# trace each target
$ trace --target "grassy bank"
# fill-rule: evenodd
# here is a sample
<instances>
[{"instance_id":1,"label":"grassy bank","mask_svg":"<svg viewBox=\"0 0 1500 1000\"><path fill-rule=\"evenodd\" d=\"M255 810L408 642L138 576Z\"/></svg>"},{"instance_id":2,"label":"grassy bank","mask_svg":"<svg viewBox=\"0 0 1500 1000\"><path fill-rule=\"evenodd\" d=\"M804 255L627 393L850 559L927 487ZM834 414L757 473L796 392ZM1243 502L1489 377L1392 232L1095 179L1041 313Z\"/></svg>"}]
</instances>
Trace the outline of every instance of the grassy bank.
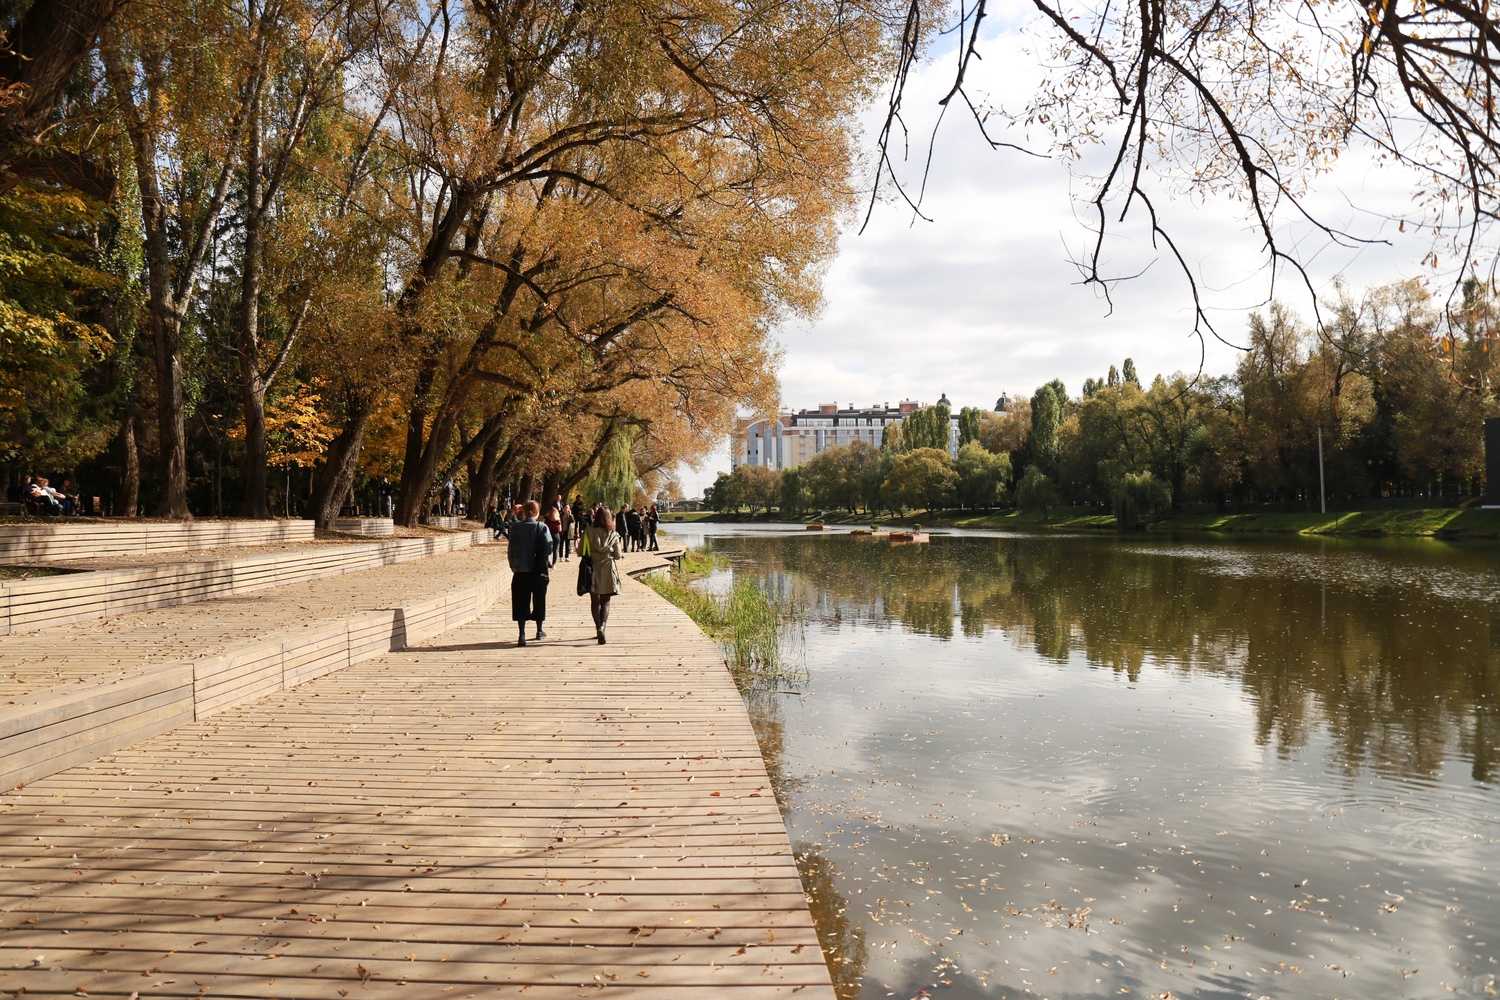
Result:
<instances>
[{"instance_id":1,"label":"grassy bank","mask_svg":"<svg viewBox=\"0 0 1500 1000\"><path fill-rule=\"evenodd\" d=\"M1149 531L1189 531L1379 537L1431 537L1449 540L1490 540L1500 538L1500 510L1445 508L1390 508L1326 514L1269 512L1238 514L1208 513L1183 514L1162 519L1152 524ZM985 528L1020 530L1116 530L1114 516L1093 510L1061 508L1049 517L1008 511L981 513L966 511L927 511L898 518L829 513L823 520L829 524L883 524L907 526ZM763 514L706 514L693 519L745 523L809 523L817 518L789 519Z\"/></svg>"},{"instance_id":2,"label":"grassy bank","mask_svg":"<svg viewBox=\"0 0 1500 1000\"><path fill-rule=\"evenodd\" d=\"M689 549L670 572L648 574L642 581L688 614L721 648L737 685L744 693L799 687L805 679L805 667L794 654L797 644L791 640L800 618L789 600L766 589L758 579L739 577L725 594L706 593L690 586L691 580L714 569L718 565L711 555Z\"/></svg>"}]
</instances>

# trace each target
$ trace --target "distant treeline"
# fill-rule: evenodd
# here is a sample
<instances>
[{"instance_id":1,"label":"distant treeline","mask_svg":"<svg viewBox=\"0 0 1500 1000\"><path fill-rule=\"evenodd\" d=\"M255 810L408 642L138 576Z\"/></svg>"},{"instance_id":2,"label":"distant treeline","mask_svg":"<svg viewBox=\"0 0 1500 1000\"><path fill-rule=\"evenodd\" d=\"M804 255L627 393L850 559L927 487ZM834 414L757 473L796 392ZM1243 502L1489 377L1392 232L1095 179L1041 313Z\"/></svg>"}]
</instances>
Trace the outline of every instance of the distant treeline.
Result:
<instances>
[{"instance_id":1,"label":"distant treeline","mask_svg":"<svg viewBox=\"0 0 1500 1000\"><path fill-rule=\"evenodd\" d=\"M827 450L808 463L784 472L748 466L720 476L705 498L714 510L779 506L784 512L985 508L1005 503L1043 512L1060 505L1103 505L1127 523L1179 509L1187 502L1274 503L1293 510L1318 508L1320 430L1326 495L1332 500L1414 495L1455 497L1479 492L1483 473L1483 419L1500 414L1496 380L1497 321L1494 289L1474 280L1465 284L1461 301L1443 311L1418 282L1376 287L1358 296L1345 289L1322 309L1321 324L1309 324L1279 303L1250 317L1245 352L1232 375L1195 378L1179 373L1142 384L1130 359L1085 383L1075 397L1056 379L1004 414L968 408L960 411L958 458L948 453L949 408L925 407L887 430L880 450L858 443Z\"/></svg>"}]
</instances>

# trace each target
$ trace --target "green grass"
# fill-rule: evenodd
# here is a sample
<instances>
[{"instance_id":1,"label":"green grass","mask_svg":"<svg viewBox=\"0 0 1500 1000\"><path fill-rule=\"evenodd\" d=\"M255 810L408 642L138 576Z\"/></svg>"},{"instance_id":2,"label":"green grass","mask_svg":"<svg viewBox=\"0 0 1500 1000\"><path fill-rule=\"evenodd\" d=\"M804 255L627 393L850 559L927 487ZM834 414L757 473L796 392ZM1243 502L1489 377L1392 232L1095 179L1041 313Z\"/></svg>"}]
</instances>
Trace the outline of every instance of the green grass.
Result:
<instances>
[{"instance_id":1,"label":"green grass","mask_svg":"<svg viewBox=\"0 0 1500 1000\"><path fill-rule=\"evenodd\" d=\"M724 565L724 559L703 550L689 548L684 550L683 554L674 564L673 575L683 583L703 576Z\"/></svg>"},{"instance_id":2,"label":"green grass","mask_svg":"<svg viewBox=\"0 0 1500 1000\"><path fill-rule=\"evenodd\" d=\"M719 564L712 557L690 550L671 573L647 575L644 581L662 596L686 612L701 629L720 646L739 690L748 693L799 687L806 679L805 665L793 654L801 645L796 640L802 619L790 601L767 590L757 578L739 577L727 593L720 595L705 593L688 586L692 578Z\"/></svg>"}]
</instances>

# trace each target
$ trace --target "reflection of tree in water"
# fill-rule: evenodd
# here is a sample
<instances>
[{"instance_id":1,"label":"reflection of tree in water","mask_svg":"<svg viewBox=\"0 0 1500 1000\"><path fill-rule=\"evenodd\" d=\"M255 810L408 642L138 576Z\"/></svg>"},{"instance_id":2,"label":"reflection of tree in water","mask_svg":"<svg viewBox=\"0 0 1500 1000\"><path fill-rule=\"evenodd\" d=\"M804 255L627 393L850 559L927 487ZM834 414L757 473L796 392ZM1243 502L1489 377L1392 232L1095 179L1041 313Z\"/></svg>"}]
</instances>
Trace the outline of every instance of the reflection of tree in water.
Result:
<instances>
[{"instance_id":1,"label":"reflection of tree in water","mask_svg":"<svg viewBox=\"0 0 1500 1000\"><path fill-rule=\"evenodd\" d=\"M861 979L868 964L868 954L863 925L851 923L847 900L835 890L835 870L832 862L815 849L805 844L796 847L795 853L804 890L814 921L821 949L827 962L837 996L842 1000L851 1000L859 995Z\"/></svg>"},{"instance_id":2,"label":"reflection of tree in water","mask_svg":"<svg viewBox=\"0 0 1500 1000\"><path fill-rule=\"evenodd\" d=\"M835 874L832 863L815 849L803 844L795 848L794 853L822 952L828 965L838 998L845 1000L858 996L860 979L867 965L867 953L863 927L851 925L847 901L835 890ZM785 745L785 728L780 694L763 690L749 690L742 692L759 746L779 807L785 812L790 794L800 783L787 770L783 756Z\"/></svg>"},{"instance_id":3,"label":"reflection of tree in water","mask_svg":"<svg viewBox=\"0 0 1500 1000\"><path fill-rule=\"evenodd\" d=\"M799 782L788 773L783 758L785 743L785 729L779 694L766 691L750 691L742 693L777 802L784 812L787 807L788 794L798 787Z\"/></svg>"},{"instance_id":4,"label":"reflection of tree in water","mask_svg":"<svg viewBox=\"0 0 1500 1000\"><path fill-rule=\"evenodd\" d=\"M845 536L716 539L715 546L745 568L781 577L778 585L798 593L824 628L851 621L887 621L947 641L958 628L969 639L998 627L1014 644L1061 663L1074 655L1137 682L1145 669L1220 673L1237 679L1255 713L1258 741L1286 755L1321 730L1335 741L1334 759L1350 774L1368 767L1401 775L1432 775L1455 750L1469 760L1476 780L1497 781L1500 732L1500 624L1487 601L1441 595L1410 580L1434 568L1493 577L1492 553L1447 549L1363 551L1353 547L1322 550L1229 545L1203 550L1093 538L938 538L932 545L899 547Z\"/></svg>"}]
</instances>

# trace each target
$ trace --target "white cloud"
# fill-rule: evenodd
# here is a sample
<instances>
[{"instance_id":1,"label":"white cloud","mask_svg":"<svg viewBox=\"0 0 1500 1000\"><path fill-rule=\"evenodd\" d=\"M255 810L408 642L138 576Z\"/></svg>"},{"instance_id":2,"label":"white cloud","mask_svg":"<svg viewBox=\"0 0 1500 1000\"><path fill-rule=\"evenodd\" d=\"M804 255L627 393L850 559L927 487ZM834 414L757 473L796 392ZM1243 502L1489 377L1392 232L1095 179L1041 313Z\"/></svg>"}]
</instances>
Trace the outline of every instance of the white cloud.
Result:
<instances>
[{"instance_id":1,"label":"white cloud","mask_svg":"<svg viewBox=\"0 0 1500 1000\"><path fill-rule=\"evenodd\" d=\"M862 405L911 397L931 403L944 393L957 405L992 406L1002 390L1020 395L1057 376L1076 394L1083 381L1132 356L1143 378L1178 371L1230 372L1239 353L1228 345L1195 337L1189 286L1165 246L1152 248L1149 232L1136 216L1112 229L1105 255L1115 274L1145 273L1113 287L1113 312L1096 289L1082 286L1070 259L1090 247L1086 182L1072 177L1064 163L986 147L973 123L954 111L938 135L923 208L932 221L913 220L910 210L890 200L877 206L863 234L851 220L825 282L826 308L815 322L778 331L784 351L783 404L796 409L827 402ZM1308 203L1331 222L1396 240L1395 246L1337 247L1305 226L1287 226L1286 237L1297 240L1320 294L1341 273L1355 286L1383 283L1421 273L1417 262L1430 248L1429 237L1413 231L1399 236L1394 217L1410 208L1412 178L1355 152L1316 184ZM1166 196L1165 185L1157 203L1165 224L1200 278L1209 315L1222 337L1235 343L1243 334L1247 311L1262 305L1270 291L1259 239L1247 222L1241 202ZM1008 106L1020 106L1039 72L1025 37L1011 25L991 40L969 80L975 89ZM905 180L916 181L939 98L951 81L951 60L914 70L905 102L912 138ZM683 484L695 496L728 462L727 447ZM1282 275L1277 294L1306 312L1309 300L1294 276Z\"/></svg>"}]
</instances>

